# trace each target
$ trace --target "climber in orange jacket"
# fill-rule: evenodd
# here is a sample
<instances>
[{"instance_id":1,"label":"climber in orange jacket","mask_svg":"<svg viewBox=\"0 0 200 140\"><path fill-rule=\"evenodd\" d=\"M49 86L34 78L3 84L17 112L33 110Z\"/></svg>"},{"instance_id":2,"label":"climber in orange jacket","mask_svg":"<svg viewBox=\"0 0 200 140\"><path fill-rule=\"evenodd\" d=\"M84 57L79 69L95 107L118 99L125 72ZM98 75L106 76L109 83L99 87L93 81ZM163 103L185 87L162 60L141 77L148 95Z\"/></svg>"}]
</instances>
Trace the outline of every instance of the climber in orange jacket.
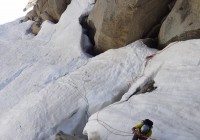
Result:
<instances>
[{"instance_id":1,"label":"climber in orange jacket","mask_svg":"<svg viewBox=\"0 0 200 140\"><path fill-rule=\"evenodd\" d=\"M132 130L134 134L133 138L131 139L134 140L139 140L137 139L142 140L147 140L152 134L153 122L151 120L147 119L144 120L132 128Z\"/></svg>"}]
</instances>

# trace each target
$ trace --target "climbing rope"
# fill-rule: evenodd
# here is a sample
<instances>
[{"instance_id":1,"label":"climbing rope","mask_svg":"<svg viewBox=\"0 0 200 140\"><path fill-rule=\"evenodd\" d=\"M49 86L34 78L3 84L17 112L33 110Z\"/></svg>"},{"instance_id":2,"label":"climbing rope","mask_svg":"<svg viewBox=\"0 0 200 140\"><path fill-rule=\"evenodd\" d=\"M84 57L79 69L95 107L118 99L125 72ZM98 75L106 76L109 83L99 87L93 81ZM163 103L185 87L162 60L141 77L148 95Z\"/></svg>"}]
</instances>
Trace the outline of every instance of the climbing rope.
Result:
<instances>
[{"instance_id":1,"label":"climbing rope","mask_svg":"<svg viewBox=\"0 0 200 140\"><path fill-rule=\"evenodd\" d=\"M178 41L173 43L172 43L163 49L164 50L158 51L154 54L147 56L146 59L147 61L151 59L155 56L162 53L163 52L173 46L177 43L180 41Z\"/></svg>"},{"instance_id":2,"label":"climbing rope","mask_svg":"<svg viewBox=\"0 0 200 140\"><path fill-rule=\"evenodd\" d=\"M139 134L135 132L132 133L116 129L111 126L105 122L99 119L99 117L100 111L104 111L103 110L117 104L120 104L127 101L127 98L126 100L112 104L113 105L108 106L101 110L97 112L97 118L95 119L90 120L90 121L95 120L108 131L113 134L115 135L126 136L133 136L135 134L140 135L142 134ZM146 57L146 61L145 64L146 64L155 56L163 52L171 47L177 43L179 42L175 42L173 43L162 50L157 52L154 54L150 55ZM140 78L144 76L144 71L142 71L142 74L135 79L132 83L132 84L134 83ZM157 140L151 137L147 137L142 135L142 138L143 137L147 139L155 140Z\"/></svg>"},{"instance_id":3,"label":"climbing rope","mask_svg":"<svg viewBox=\"0 0 200 140\"><path fill-rule=\"evenodd\" d=\"M99 115L100 111L98 111L97 114L97 119L92 119L95 120L108 131L113 134L115 135L124 136L133 136L135 134L139 136L143 136L141 137L148 139L155 140L157 140L151 137L147 137L136 132L132 132L132 133L116 129L111 126L105 122L101 120L99 120ZM118 132L113 132L116 131ZM120 103L122 103L121 101ZM115 131L112 131L113 130Z\"/></svg>"},{"instance_id":4,"label":"climbing rope","mask_svg":"<svg viewBox=\"0 0 200 140\"><path fill-rule=\"evenodd\" d=\"M116 129L111 126L105 122L99 119L99 115L100 111L98 111L97 114L97 118L95 120L108 131L113 134L115 135L126 136L132 136L135 134L133 133L132 133ZM135 79L132 83L132 84L136 82L136 81L142 77L143 77L145 68L144 68L141 74L137 77ZM127 101L131 96L129 98L123 101L119 102L117 102L109 106L108 106L105 108L103 110L108 108L114 105L119 104L120 104ZM145 65L146 67L146 65L149 60L146 60ZM148 138L154 140L156 139Z\"/></svg>"}]
</instances>

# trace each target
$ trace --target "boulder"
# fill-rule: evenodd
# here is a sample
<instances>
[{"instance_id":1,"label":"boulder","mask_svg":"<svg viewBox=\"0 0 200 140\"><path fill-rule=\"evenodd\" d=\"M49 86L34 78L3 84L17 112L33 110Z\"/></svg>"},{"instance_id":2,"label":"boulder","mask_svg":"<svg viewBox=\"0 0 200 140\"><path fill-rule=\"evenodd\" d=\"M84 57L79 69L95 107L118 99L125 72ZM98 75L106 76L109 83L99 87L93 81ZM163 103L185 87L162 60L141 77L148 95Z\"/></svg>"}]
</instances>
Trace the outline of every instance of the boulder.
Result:
<instances>
[{"instance_id":1,"label":"boulder","mask_svg":"<svg viewBox=\"0 0 200 140\"><path fill-rule=\"evenodd\" d=\"M72 136L68 134L65 134L63 131L59 131L56 135L56 136L55 140L84 140L82 139L77 136Z\"/></svg>"},{"instance_id":2,"label":"boulder","mask_svg":"<svg viewBox=\"0 0 200 140\"><path fill-rule=\"evenodd\" d=\"M54 20L59 21L60 18L62 14L70 3L72 1L70 0L48 0L48 5L47 12Z\"/></svg>"},{"instance_id":3,"label":"boulder","mask_svg":"<svg viewBox=\"0 0 200 140\"><path fill-rule=\"evenodd\" d=\"M31 20L35 21L37 18L37 14L34 10L30 10L32 11L29 11L26 15L24 19L25 22L29 20Z\"/></svg>"},{"instance_id":4,"label":"boulder","mask_svg":"<svg viewBox=\"0 0 200 140\"><path fill-rule=\"evenodd\" d=\"M127 1L121 0L98 0L95 5L87 20L88 26L92 29L90 32L90 36L94 36L95 47L98 51L102 52L112 48L117 48L122 47L134 41L145 37L152 27L159 23L162 19L169 11L168 5L173 0L147 0L149 1L143 0L125 0Z\"/></svg>"},{"instance_id":5,"label":"boulder","mask_svg":"<svg viewBox=\"0 0 200 140\"><path fill-rule=\"evenodd\" d=\"M182 41L190 39L195 39L200 38L200 14L199 16L200 10L200 1L198 0L177 0L177 1L174 7L162 25L159 34L159 44L161 49L163 48L170 43L176 41Z\"/></svg>"},{"instance_id":6,"label":"boulder","mask_svg":"<svg viewBox=\"0 0 200 140\"><path fill-rule=\"evenodd\" d=\"M37 14L38 17L40 17L40 16L43 12L47 11L47 6L48 2L47 4L48 0L38 0L36 4L37 5L35 5L33 10L35 10Z\"/></svg>"},{"instance_id":7,"label":"boulder","mask_svg":"<svg viewBox=\"0 0 200 140\"><path fill-rule=\"evenodd\" d=\"M62 14L70 3L72 1L70 0L38 0L33 9L33 10L28 13L25 17L24 21L30 20L37 21L39 18L43 23L43 21L48 20L54 23L57 23L59 20ZM32 26L38 31L38 26L36 26L36 22L35 25Z\"/></svg>"},{"instance_id":8,"label":"boulder","mask_svg":"<svg viewBox=\"0 0 200 140\"><path fill-rule=\"evenodd\" d=\"M35 21L31 26L31 32L35 35L37 35L41 28L41 23L37 21Z\"/></svg>"}]
</instances>

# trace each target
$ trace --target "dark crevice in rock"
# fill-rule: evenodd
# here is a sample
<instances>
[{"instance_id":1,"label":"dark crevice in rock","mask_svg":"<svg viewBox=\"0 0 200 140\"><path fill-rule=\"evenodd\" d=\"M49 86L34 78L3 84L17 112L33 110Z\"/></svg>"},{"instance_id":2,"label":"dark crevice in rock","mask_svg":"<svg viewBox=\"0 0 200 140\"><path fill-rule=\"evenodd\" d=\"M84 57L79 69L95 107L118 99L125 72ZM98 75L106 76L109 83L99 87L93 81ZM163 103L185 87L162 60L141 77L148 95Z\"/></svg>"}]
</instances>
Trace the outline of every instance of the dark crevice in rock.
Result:
<instances>
[{"instance_id":1,"label":"dark crevice in rock","mask_svg":"<svg viewBox=\"0 0 200 140\"><path fill-rule=\"evenodd\" d=\"M144 39L141 41L147 46L150 48L153 48L157 49L158 47L158 39L148 38Z\"/></svg>"},{"instance_id":2,"label":"dark crevice in rock","mask_svg":"<svg viewBox=\"0 0 200 140\"><path fill-rule=\"evenodd\" d=\"M87 14L83 14L85 15L81 15L79 19L79 22L83 29L83 34L87 36L88 37L90 42L91 42L92 46L88 47L85 48L87 49L83 49L83 51L90 55L95 56L100 54L102 52L97 51L95 48L95 43L94 39L95 31L93 29L95 28L90 27L87 22L88 17L89 15ZM84 44L82 39L82 43L84 46L85 42Z\"/></svg>"},{"instance_id":3,"label":"dark crevice in rock","mask_svg":"<svg viewBox=\"0 0 200 140\"><path fill-rule=\"evenodd\" d=\"M144 45L145 43L148 47L157 49L161 48L158 46L158 37L160 30L161 27L163 23L171 11L175 4L177 0L171 0L171 1L168 6L168 12L164 15L163 16L163 17L160 21L156 23L146 35L145 37L144 35L145 40L144 38Z\"/></svg>"},{"instance_id":4,"label":"dark crevice in rock","mask_svg":"<svg viewBox=\"0 0 200 140\"><path fill-rule=\"evenodd\" d=\"M147 33L146 38L157 38L162 24L158 23L160 24L155 25L150 31L149 33L148 31L148 35Z\"/></svg>"},{"instance_id":5,"label":"dark crevice in rock","mask_svg":"<svg viewBox=\"0 0 200 140\"><path fill-rule=\"evenodd\" d=\"M171 11L173 8L177 0L171 0L170 4L168 6L169 10Z\"/></svg>"}]
</instances>

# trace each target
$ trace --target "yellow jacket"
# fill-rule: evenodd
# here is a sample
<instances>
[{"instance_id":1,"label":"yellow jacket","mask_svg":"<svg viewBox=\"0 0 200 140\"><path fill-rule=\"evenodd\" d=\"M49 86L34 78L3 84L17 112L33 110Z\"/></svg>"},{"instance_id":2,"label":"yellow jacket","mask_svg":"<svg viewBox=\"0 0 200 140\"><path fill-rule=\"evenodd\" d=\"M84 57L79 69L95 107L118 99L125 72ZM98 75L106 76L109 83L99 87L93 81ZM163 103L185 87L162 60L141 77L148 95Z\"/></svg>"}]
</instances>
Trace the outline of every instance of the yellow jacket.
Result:
<instances>
[{"instance_id":1,"label":"yellow jacket","mask_svg":"<svg viewBox=\"0 0 200 140\"><path fill-rule=\"evenodd\" d=\"M135 126L133 127L137 129L141 129L141 128L144 124L144 122L140 122L142 123L139 123ZM152 134L152 129L145 135L148 137L150 137Z\"/></svg>"}]
</instances>

